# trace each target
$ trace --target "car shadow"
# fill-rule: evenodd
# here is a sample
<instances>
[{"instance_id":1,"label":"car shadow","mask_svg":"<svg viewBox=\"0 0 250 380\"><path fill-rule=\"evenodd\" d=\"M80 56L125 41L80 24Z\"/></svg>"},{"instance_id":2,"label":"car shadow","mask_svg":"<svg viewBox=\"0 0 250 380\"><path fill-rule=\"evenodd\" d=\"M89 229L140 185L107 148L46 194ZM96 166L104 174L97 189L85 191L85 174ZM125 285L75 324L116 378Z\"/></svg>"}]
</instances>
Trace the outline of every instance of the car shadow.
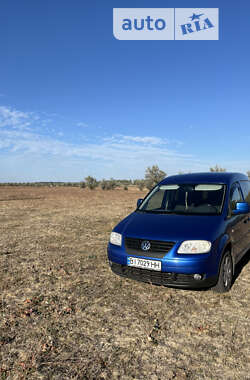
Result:
<instances>
[{"instance_id":1,"label":"car shadow","mask_svg":"<svg viewBox=\"0 0 250 380\"><path fill-rule=\"evenodd\" d=\"M235 271L233 281L233 285L237 279L245 266L250 262L250 249L235 266Z\"/></svg>"}]
</instances>

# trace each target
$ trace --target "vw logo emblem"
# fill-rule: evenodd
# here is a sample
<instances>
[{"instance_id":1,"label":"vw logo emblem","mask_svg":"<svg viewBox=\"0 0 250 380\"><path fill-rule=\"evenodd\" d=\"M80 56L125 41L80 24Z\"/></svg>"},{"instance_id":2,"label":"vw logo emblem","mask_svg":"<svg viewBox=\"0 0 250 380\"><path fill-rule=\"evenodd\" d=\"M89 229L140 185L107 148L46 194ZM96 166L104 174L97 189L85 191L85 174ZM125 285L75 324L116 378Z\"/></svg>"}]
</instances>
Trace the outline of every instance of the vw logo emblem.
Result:
<instances>
[{"instance_id":1,"label":"vw logo emblem","mask_svg":"<svg viewBox=\"0 0 250 380\"><path fill-rule=\"evenodd\" d=\"M143 242L142 240L141 247L143 251L148 251L150 249L151 245L149 241L144 240Z\"/></svg>"}]
</instances>

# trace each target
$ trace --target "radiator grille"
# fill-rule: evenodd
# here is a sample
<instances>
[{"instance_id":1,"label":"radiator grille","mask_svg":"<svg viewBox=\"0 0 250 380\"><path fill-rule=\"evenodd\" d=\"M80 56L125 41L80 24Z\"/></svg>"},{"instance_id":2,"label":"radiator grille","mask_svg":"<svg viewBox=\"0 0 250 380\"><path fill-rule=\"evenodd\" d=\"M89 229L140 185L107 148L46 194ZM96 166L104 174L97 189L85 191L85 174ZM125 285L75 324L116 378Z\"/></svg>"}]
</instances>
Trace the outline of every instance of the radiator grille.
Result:
<instances>
[{"instance_id":1,"label":"radiator grille","mask_svg":"<svg viewBox=\"0 0 250 380\"><path fill-rule=\"evenodd\" d=\"M125 240L125 247L128 254L133 254L139 256L151 257L158 258L162 258L172 249L175 244L175 242L152 240L148 240L150 243L150 249L147 251L143 251L141 247L141 243L147 239L140 239L136 238L126 237Z\"/></svg>"}]
</instances>

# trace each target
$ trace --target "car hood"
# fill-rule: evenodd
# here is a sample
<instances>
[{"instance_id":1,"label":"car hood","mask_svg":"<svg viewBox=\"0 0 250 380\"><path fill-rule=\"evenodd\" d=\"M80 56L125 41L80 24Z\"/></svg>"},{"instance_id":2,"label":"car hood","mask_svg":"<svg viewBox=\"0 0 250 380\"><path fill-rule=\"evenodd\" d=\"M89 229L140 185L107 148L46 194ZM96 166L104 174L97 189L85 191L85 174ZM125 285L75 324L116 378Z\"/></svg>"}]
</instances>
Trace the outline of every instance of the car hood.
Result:
<instances>
[{"instance_id":1,"label":"car hood","mask_svg":"<svg viewBox=\"0 0 250 380\"><path fill-rule=\"evenodd\" d=\"M206 216L208 215L187 215L165 214L152 214L148 213L134 212L117 225L115 231L121 233L125 236L146 239L171 241L192 240L208 240L213 241L217 239L219 235L223 233L223 229L222 216L216 215Z\"/></svg>"}]
</instances>

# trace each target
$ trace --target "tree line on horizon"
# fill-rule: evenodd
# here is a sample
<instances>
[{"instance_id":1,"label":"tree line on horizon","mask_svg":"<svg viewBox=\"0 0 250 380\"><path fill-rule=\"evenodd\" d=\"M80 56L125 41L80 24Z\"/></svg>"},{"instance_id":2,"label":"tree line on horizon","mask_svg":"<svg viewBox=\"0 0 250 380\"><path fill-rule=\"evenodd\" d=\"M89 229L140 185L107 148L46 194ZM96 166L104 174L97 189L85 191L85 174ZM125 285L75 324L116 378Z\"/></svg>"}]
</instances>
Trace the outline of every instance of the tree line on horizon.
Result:
<instances>
[{"instance_id":1,"label":"tree line on horizon","mask_svg":"<svg viewBox=\"0 0 250 380\"><path fill-rule=\"evenodd\" d=\"M99 182L95 177L89 176L85 177L84 181L76 182L55 182L51 181L47 182L36 182L4 183L0 183L0 186L42 186L55 187L62 186L79 187L83 189L86 188L93 190L99 187L103 190L113 190L119 187L123 187L124 190L128 190L128 186L137 186L139 190L143 191L145 188L150 190L158 183L162 180L168 176L163 170L159 169L158 165L154 165L146 168L144 179L137 179L133 180L129 179L123 179L117 180L113 178L108 179L103 179ZM226 172L226 169L216 164L214 167L210 167L210 172ZM246 174L250 180L250 169ZM182 171L177 174L184 174Z\"/></svg>"},{"instance_id":2,"label":"tree line on horizon","mask_svg":"<svg viewBox=\"0 0 250 380\"><path fill-rule=\"evenodd\" d=\"M133 181L130 180L130 184L137 186L142 192L146 188L150 190L158 183L168 176L164 171L159 169L158 165L153 165L152 167L148 167L145 172L145 176L144 179L137 179ZM80 182L80 187L84 188L86 187L92 190L100 186L104 190L112 190L119 186L119 181L117 181L112 178L109 180L103 180L98 182L94 177L89 176L85 178L85 181ZM226 169L216 164L214 167L210 167L210 172L226 172ZM247 173L249 180L250 178L250 170ZM127 190L127 183L124 187L125 190ZM185 173L179 172L180 175Z\"/></svg>"}]
</instances>

